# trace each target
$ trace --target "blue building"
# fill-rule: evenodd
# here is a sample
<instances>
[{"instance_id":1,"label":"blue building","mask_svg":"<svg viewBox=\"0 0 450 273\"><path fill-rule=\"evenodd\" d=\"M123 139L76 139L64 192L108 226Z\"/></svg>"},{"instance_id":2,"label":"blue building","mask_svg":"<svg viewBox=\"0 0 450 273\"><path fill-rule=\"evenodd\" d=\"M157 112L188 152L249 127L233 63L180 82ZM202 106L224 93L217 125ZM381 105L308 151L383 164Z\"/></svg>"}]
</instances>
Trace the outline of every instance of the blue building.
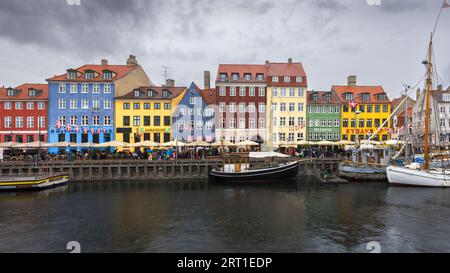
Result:
<instances>
[{"instance_id":1,"label":"blue building","mask_svg":"<svg viewBox=\"0 0 450 273\"><path fill-rule=\"evenodd\" d=\"M101 143L114 140L114 97L123 92L118 89L127 90L134 84L137 86L151 84L150 80L140 66L138 65L134 56L130 56L126 65L109 65L107 60L102 60L101 64L97 65L85 65L75 69L68 69L65 74L46 79L49 84L48 131L48 142L52 143L57 142L73 142L78 144L87 143ZM50 152L56 152L58 149L50 149Z\"/></svg>"},{"instance_id":2,"label":"blue building","mask_svg":"<svg viewBox=\"0 0 450 273\"><path fill-rule=\"evenodd\" d=\"M215 142L215 106L214 99L215 89L207 89L201 90L193 81L176 107L173 113L173 121L172 125L173 139L185 142L190 142L200 140L211 142Z\"/></svg>"}]
</instances>

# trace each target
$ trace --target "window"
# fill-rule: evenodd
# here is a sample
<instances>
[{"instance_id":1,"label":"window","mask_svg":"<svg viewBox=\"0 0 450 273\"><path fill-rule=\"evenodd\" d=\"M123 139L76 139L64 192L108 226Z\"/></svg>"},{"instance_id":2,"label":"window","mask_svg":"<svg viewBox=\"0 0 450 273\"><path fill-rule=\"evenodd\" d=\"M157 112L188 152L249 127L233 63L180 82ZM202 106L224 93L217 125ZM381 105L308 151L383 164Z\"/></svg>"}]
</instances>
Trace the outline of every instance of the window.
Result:
<instances>
[{"instance_id":1,"label":"window","mask_svg":"<svg viewBox=\"0 0 450 273\"><path fill-rule=\"evenodd\" d=\"M109 116L104 116L104 125L106 126L110 126L111 124L111 117Z\"/></svg>"},{"instance_id":2,"label":"window","mask_svg":"<svg viewBox=\"0 0 450 273\"><path fill-rule=\"evenodd\" d=\"M75 99L70 99L70 109L77 109L77 100Z\"/></svg>"},{"instance_id":3,"label":"window","mask_svg":"<svg viewBox=\"0 0 450 273\"><path fill-rule=\"evenodd\" d=\"M272 82L278 82L278 77L277 76L273 76L272 78Z\"/></svg>"},{"instance_id":4,"label":"window","mask_svg":"<svg viewBox=\"0 0 450 273\"><path fill-rule=\"evenodd\" d=\"M235 113L236 111L236 104L235 102L231 102L229 106L229 109L230 113Z\"/></svg>"},{"instance_id":5,"label":"window","mask_svg":"<svg viewBox=\"0 0 450 273\"><path fill-rule=\"evenodd\" d=\"M66 100L64 99L58 99L58 109L65 109L66 107Z\"/></svg>"},{"instance_id":6,"label":"window","mask_svg":"<svg viewBox=\"0 0 450 273\"><path fill-rule=\"evenodd\" d=\"M7 128L11 128L12 126L12 118L11 116L8 116L4 117L4 127Z\"/></svg>"},{"instance_id":7,"label":"window","mask_svg":"<svg viewBox=\"0 0 450 273\"><path fill-rule=\"evenodd\" d=\"M104 109L111 109L111 100L104 100Z\"/></svg>"},{"instance_id":8,"label":"window","mask_svg":"<svg viewBox=\"0 0 450 273\"><path fill-rule=\"evenodd\" d=\"M143 126L151 126L151 117L149 116L144 116L144 122Z\"/></svg>"},{"instance_id":9,"label":"window","mask_svg":"<svg viewBox=\"0 0 450 273\"><path fill-rule=\"evenodd\" d=\"M123 116L123 126L130 126L130 116Z\"/></svg>"},{"instance_id":10,"label":"window","mask_svg":"<svg viewBox=\"0 0 450 273\"><path fill-rule=\"evenodd\" d=\"M190 97L190 100L189 101L191 105L195 105L196 103L197 97Z\"/></svg>"},{"instance_id":11,"label":"window","mask_svg":"<svg viewBox=\"0 0 450 273\"><path fill-rule=\"evenodd\" d=\"M260 113L264 113L265 111L265 104L264 103L260 103L259 105L259 109L258 110Z\"/></svg>"},{"instance_id":12,"label":"window","mask_svg":"<svg viewBox=\"0 0 450 273\"><path fill-rule=\"evenodd\" d=\"M170 126L171 124L171 117L169 116L164 116L164 120L163 123L164 121L164 126Z\"/></svg>"},{"instance_id":13,"label":"window","mask_svg":"<svg viewBox=\"0 0 450 273\"><path fill-rule=\"evenodd\" d=\"M100 93L100 88L99 84L95 83L94 85L93 83L93 93Z\"/></svg>"},{"instance_id":14,"label":"window","mask_svg":"<svg viewBox=\"0 0 450 273\"><path fill-rule=\"evenodd\" d=\"M258 73L256 75L256 80L259 81L263 81L264 79L264 74Z\"/></svg>"},{"instance_id":15,"label":"window","mask_svg":"<svg viewBox=\"0 0 450 273\"><path fill-rule=\"evenodd\" d=\"M249 121L249 128L251 129L255 129L256 127L256 122L255 118L250 118Z\"/></svg>"},{"instance_id":16,"label":"window","mask_svg":"<svg viewBox=\"0 0 450 273\"><path fill-rule=\"evenodd\" d=\"M285 112L286 110L286 103L282 102L284 103L280 103L280 110L281 112Z\"/></svg>"},{"instance_id":17,"label":"window","mask_svg":"<svg viewBox=\"0 0 450 273\"><path fill-rule=\"evenodd\" d=\"M226 96L226 87L224 86L220 86L219 89L219 95L222 96Z\"/></svg>"},{"instance_id":18,"label":"window","mask_svg":"<svg viewBox=\"0 0 450 273\"><path fill-rule=\"evenodd\" d=\"M112 73L110 72L104 72L103 75L103 79L106 80L111 80L112 78Z\"/></svg>"},{"instance_id":19,"label":"window","mask_svg":"<svg viewBox=\"0 0 450 273\"><path fill-rule=\"evenodd\" d=\"M265 128L265 119L263 118L259 118L258 121L258 127L261 128Z\"/></svg>"},{"instance_id":20,"label":"window","mask_svg":"<svg viewBox=\"0 0 450 273\"><path fill-rule=\"evenodd\" d=\"M380 126L380 119L375 119L374 124L375 122L375 127L379 128Z\"/></svg>"},{"instance_id":21,"label":"window","mask_svg":"<svg viewBox=\"0 0 450 273\"><path fill-rule=\"evenodd\" d=\"M236 87L232 86L230 88L230 96L236 96Z\"/></svg>"},{"instance_id":22,"label":"window","mask_svg":"<svg viewBox=\"0 0 450 273\"><path fill-rule=\"evenodd\" d=\"M348 127L349 123L349 122L348 118L344 118L342 123L343 125L342 126L344 127Z\"/></svg>"},{"instance_id":23,"label":"window","mask_svg":"<svg viewBox=\"0 0 450 273\"><path fill-rule=\"evenodd\" d=\"M134 90L134 97L140 97L141 93L140 90L136 89L138 90Z\"/></svg>"},{"instance_id":24,"label":"window","mask_svg":"<svg viewBox=\"0 0 450 273\"><path fill-rule=\"evenodd\" d=\"M242 86L240 87L239 88L239 96L243 97L246 96L246 88Z\"/></svg>"},{"instance_id":25,"label":"window","mask_svg":"<svg viewBox=\"0 0 450 273\"><path fill-rule=\"evenodd\" d=\"M361 96L361 100L366 102L370 101L370 94L368 93L362 93Z\"/></svg>"},{"instance_id":26,"label":"window","mask_svg":"<svg viewBox=\"0 0 450 273\"><path fill-rule=\"evenodd\" d=\"M163 93L163 97L166 98L170 97L170 92L168 90L164 90Z\"/></svg>"},{"instance_id":27,"label":"window","mask_svg":"<svg viewBox=\"0 0 450 273\"><path fill-rule=\"evenodd\" d=\"M94 73L92 72L86 72L85 75L85 79L93 79L94 77Z\"/></svg>"},{"instance_id":28,"label":"window","mask_svg":"<svg viewBox=\"0 0 450 273\"><path fill-rule=\"evenodd\" d=\"M251 74L249 73L245 73L244 76L245 81L251 81Z\"/></svg>"},{"instance_id":29,"label":"window","mask_svg":"<svg viewBox=\"0 0 450 273\"><path fill-rule=\"evenodd\" d=\"M158 110L161 109L161 104L159 103L154 103L154 109Z\"/></svg>"},{"instance_id":30,"label":"window","mask_svg":"<svg viewBox=\"0 0 450 273\"><path fill-rule=\"evenodd\" d=\"M280 120L280 126L286 126L286 117L281 117Z\"/></svg>"},{"instance_id":31,"label":"window","mask_svg":"<svg viewBox=\"0 0 450 273\"><path fill-rule=\"evenodd\" d=\"M254 102L250 102L248 106L249 113L255 113L256 111L256 107Z\"/></svg>"},{"instance_id":32,"label":"window","mask_svg":"<svg viewBox=\"0 0 450 273\"><path fill-rule=\"evenodd\" d=\"M89 125L88 116L82 116L81 121L81 125L83 126L87 126Z\"/></svg>"},{"instance_id":33,"label":"window","mask_svg":"<svg viewBox=\"0 0 450 273\"><path fill-rule=\"evenodd\" d=\"M366 112L365 111L365 105L359 105L359 111L362 113Z\"/></svg>"},{"instance_id":34,"label":"window","mask_svg":"<svg viewBox=\"0 0 450 273\"><path fill-rule=\"evenodd\" d=\"M23 117L16 117L15 122L15 127L20 128L24 127L23 126Z\"/></svg>"},{"instance_id":35,"label":"window","mask_svg":"<svg viewBox=\"0 0 450 273\"><path fill-rule=\"evenodd\" d=\"M154 97L156 94L157 93L153 90L148 90L147 95L149 97Z\"/></svg>"},{"instance_id":36,"label":"window","mask_svg":"<svg viewBox=\"0 0 450 273\"><path fill-rule=\"evenodd\" d=\"M39 128L45 128L45 117L38 117L38 124Z\"/></svg>"},{"instance_id":37,"label":"window","mask_svg":"<svg viewBox=\"0 0 450 273\"><path fill-rule=\"evenodd\" d=\"M70 84L70 93L77 93L77 84Z\"/></svg>"},{"instance_id":38,"label":"window","mask_svg":"<svg viewBox=\"0 0 450 273\"><path fill-rule=\"evenodd\" d=\"M378 113L380 112L380 105L376 104L378 105L375 105L375 112Z\"/></svg>"},{"instance_id":39,"label":"window","mask_svg":"<svg viewBox=\"0 0 450 273\"><path fill-rule=\"evenodd\" d=\"M16 102L15 105L15 109L20 110L24 109L23 108L23 103L21 102Z\"/></svg>"},{"instance_id":40,"label":"window","mask_svg":"<svg viewBox=\"0 0 450 273\"><path fill-rule=\"evenodd\" d=\"M105 84L104 87L104 93L111 93L111 84Z\"/></svg>"},{"instance_id":41,"label":"window","mask_svg":"<svg viewBox=\"0 0 450 273\"><path fill-rule=\"evenodd\" d=\"M284 78L284 82L287 83L289 83L291 79L289 78L291 77L285 76Z\"/></svg>"},{"instance_id":42,"label":"window","mask_svg":"<svg viewBox=\"0 0 450 273\"><path fill-rule=\"evenodd\" d=\"M64 126L66 123L66 117L64 116L59 116L58 119L59 124L62 126Z\"/></svg>"},{"instance_id":43,"label":"window","mask_svg":"<svg viewBox=\"0 0 450 273\"><path fill-rule=\"evenodd\" d=\"M9 102L4 102L4 109L7 110L12 109L12 102L7 101Z\"/></svg>"},{"instance_id":44,"label":"window","mask_svg":"<svg viewBox=\"0 0 450 273\"><path fill-rule=\"evenodd\" d=\"M290 88L289 91L289 96L291 97L295 97L295 88Z\"/></svg>"},{"instance_id":45,"label":"window","mask_svg":"<svg viewBox=\"0 0 450 273\"><path fill-rule=\"evenodd\" d=\"M99 99L93 99L92 102L92 110L96 111L100 110L100 103Z\"/></svg>"},{"instance_id":46,"label":"window","mask_svg":"<svg viewBox=\"0 0 450 273\"><path fill-rule=\"evenodd\" d=\"M139 109L140 109L140 103L135 103L137 102L133 103L133 109L136 109L134 110Z\"/></svg>"},{"instance_id":47,"label":"window","mask_svg":"<svg viewBox=\"0 0 450 273\"><path fill-rule=\"evenodd\" d=\"M254 97L255 95L255 86L254 88L253 86L249 88L249 96Z\"/></svg>"},{"instance_id":48,"label":"window","mask_svg":"<svg viewBox=\"0 0 450 273\"><path fill-rule=\"evenodd\" d=\"M34 108L34 102L27 102L26 105L27 110L33 110Z\"/></svg>"},{"instance_id":49,"label":"window","mask_svg":"<svg viewBox=\"0 0 450 273\"><path fill-rule=\"evenodd\" d=\"M99 116L94 116L92 117L93 121L94 122L92 122L94 126L99 126L100 125L100 121Z\"/></svg>"},{"instance_id":50,"label":"window","mask_svg":"<svg viewBox=\"0 0 450 273\"><path fill-rule=\"evenodd\" d=\"M220 102L219 105L219 110L222 114L223 113L225 112L226 104L225 102Z\"/></svg>"},{"instance_id":51,"label":"window","mask_svg":"<svg viewBox=\"0 0 450 273\"><path fill-rule=\"evenodd\" d=\"M358 126L361 128L363 128L365 124L365 120L363 119L358 119Z\"/></svg>"},{"instance_id":52,"label":"window","mask_svg":"<svg viewBox=\"0 0 450 273\"><path fill-rule=\"evenodd\" d=\"M388 105L387 104L383 104L382 108L383 106L382 111L385 113L389 112L388 111Z\"/></svg>"},{"instance_id":53,"label":"window","mask_svg":"<svg viewBox=\"0 0 450 273\"><path fill-rule=\"evenodd\" d=\"M214 109L210 108L206 108L205 111L205 115L206 117L210 117L214 116Z\"/></svg>"},{"instance_id":54,"label":"window","mask_svg":"<svg viewBox=\"0 0 450 273\"><path fill-rule=\"evenodd\" d=\"M170 110L171 108L171 103L164 103L164 109L166 110Z\"/></svg>"},{"instance_id":55,"label":"window","mask_svg":"<svg viewBox=\"0 0 450 273\"><path fill-rule=\"evenodd\" d=\"M373 111L373 105L367 105L367 111L368 113L372 113Z\"/></svg>"},{"instance_id":56,"label":"window","mask_svg":"<svg viewBox=\"0 0 450 273\"><path fill-rule=\"evenodd\" d=\"M233 129L236 128L236 118L230 118L229 122L230 124L229 123L230 126L229 127Z\"/></svg>"},{"instance_id":57,"label":"window","mask_svg":"<svg viewBox=\"0 0 450 273\"><path fill-rule=\"evenodd\" d=\"M133 126L140 126L140 116L133 116Z\"/></svg>"},{"instance_id":58,"label":"window","mask_svg":"<svg viewBox=\"0 0 450 273\"><path fill-rule=\"evenodd\" d=\"M280 96L282 97L286 97L286 88L281 88Z\"/></svg>"},{"instance_id":59,"label":"window","mask_svg":"<svg viewBox=\"0 0 450 273\"><path fill-rule=\"evenodd\" d=\"M343 94L344 100L349 101L353 101L353 94L351 93L345 93Z\"/></svg>"},{"instance_id":60,"label":"window","mask_svg":"<svg viewBox=\"0 0 450 273\"><path fill-rule=\"evenodd\" d=\"M259 91L258 94L260 97L264 97L265 95L265 88L263 87L259 87Z\"/></svg>"},{"instance_id":61,"label":"window","mask_svg":"<svg viewBox=\"0 0 450 273\"><path fill-rule=\"evenodd\" d=\"M295 110L295 103L289 103L289 110L290 112L294 112Z\"/></svg>"},{"instance_id":62,"label":"window","mask_svg":"<svg viewBox=\"0 0 450 273\"><path fill-rule=\"evenodd\" d=\"M386 99L386 94L378 94L378 100L381 101L385 101Z\"/></svg>"},{"instance_id":63,"label":"window","mask_svg":"<svg viewBox=\"0 0 450 273\"><path fill-rule=\"evenodd\" d=\"M81 106L80 104L81 109L88 109L89 107L89 103L88 99L81 99Z\"/></svg>"},{"instance_id":64,"label":"window","mask_svg":"<svg viewBox=\"0 0 450 273\"><path fill-rule=\"evenodd\" d=\"M272 91L272 97L277 97L278 95L278 89L277 88L273 88Z\"/></svg>"},{"instance_id":65,"label":"window","mask_svg":"<svg viewBox=\"0 0 450 273\"><path fill-rule=\"evenodd\" d=\"M87 83L83 83L81 86L81 93L88 93L88 84Z\"/></svg>"},{"instance_id":66,"label":"window","mask_svg":"<svg viewBox=\"0 0 450 273\"><path fill-rule=\"evenodd\" d=\"M303 112L304 110L304 103L298 103L298 110L299 112Z\"/></svg>"},{"instance_id":67,"label":"window","mask_svg":"<svg viewBox=\"0 0 450 273\"><path fill-rule=\"evenodd\" d=\"M143 105L143 109L147 109L145 110L151 109L151 104L149 103L144 103Z\"/></svg>"},{"instance_id":68,"label":"window","mask_svg":"<svg viewBox=\"0 0 450 273\"><path fill-rule=\"evenodd\" d=\"M126 102L127 103L123 103L123 109L126 110L130 109L130 103Z\"/></svg>"},{"instance_id":69,"label":"window","mask_svg":"<svg viewBox=\"0 0 450 273\"><path fill-rule=\"evenodd\" d=\"M232 77L231 77L233 81L235 81L239 80L239 74L237 73L232 73Z\"/></svg>"},{"instance_id":70,"label":"window","mask_svg":"<svg viewBox=\"0 0 450 273\"><path fill-rule=\"evenodd\" d=\"M7 96L14 96L15 94L15 90L13 89L8 89L7 92Z\"/></svg>"},{"instance_id":71,"label":"window","mask_svg":"<svg viewBox=\"0 0 450 273\"><path fill-rule=\"evenodd\" d=\"M160 116L154 116L154 124L152 125L157 126L161 126L161 121Z\"/></svg>"},{"instance_id":72,"label":"window","mask_svg":"<svg viewBox=\"0 0 450 273\"><path fill-rule=\"evenodd\" d=\"M297 76L296 78L296 82L299 83L301 83L303 81L301 76Z\"/></svg>"},{"instance_id":73,"label":"window","mask_svg":"<svg viewBox=\"0 0 450 273\"><path fill-rule=\"evenodd\" d=\"M289 117L289 126L294 126L295 124L295 117Z\"/></svg>"},{"instance_id":74,"label":"window","mask_svg":"<svg viewBox=\"0 0 450 273\"><path fill-rule=\"evenodd\" d=\"M70 125L73 126L77 125L77 117L75 116L71 116L70 119Z\"/></svg>"},{"instance_id":75,"label":"window","mask_svg":"<svg viewBox=\"0 0 450 273\"><path fill-rule=\"evenodd\" d=\"M58 89L59 91L57 92L62 93L66 93L66 84L64 83L60 83L59 85L59 89Z\"/></svg>"},{"instance_id":76,"label":"window","mask_svg":"<svg viewBox=\"0 0 450 273\"><path fill-rule=\"evenodd\" d=\"M366 127L370 127L368 128L373 127L373 120L371 119L367 119L366 122Z\"/></svg>"},{"instance_id":77,"label":"window","mask_svg":"<svg viewBox=\"0 0 450 273\"><path fill-rule=\"evenodd\" d=\"M245 119L246 118L239 118L239 128L241 129L245 129L246 124Z\"/></svg>"}]
</instances>

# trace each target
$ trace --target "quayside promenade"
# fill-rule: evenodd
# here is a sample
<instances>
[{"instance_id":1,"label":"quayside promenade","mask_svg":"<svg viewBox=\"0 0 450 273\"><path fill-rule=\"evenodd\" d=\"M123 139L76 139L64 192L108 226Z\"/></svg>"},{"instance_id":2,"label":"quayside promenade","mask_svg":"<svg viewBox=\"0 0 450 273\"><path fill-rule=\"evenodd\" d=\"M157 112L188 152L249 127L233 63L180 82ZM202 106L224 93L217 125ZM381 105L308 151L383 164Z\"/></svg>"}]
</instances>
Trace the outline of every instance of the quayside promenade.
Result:
<instances>
[{"instance_id":1,"label":"quayside promenade","mask_svg":"<svg viewBox=\"0 0 450 273\"><path fill-rule=\"evenodd\" d=\"M71 181L88 182L93 182L129 180L153 180L186 179L204 179L208 177L208 172L212 169L221 166L223 163L222 159L208 159L206 160L182 160L166 161L162 160L158 161L140 160L89 160L68 162L66 161L53 161L43 162L38 165L31 162L8 162L0 163L0 175L6 176L26 175L44 173L58 173L63 172L69 174ZM341 159L307 159L299 160L299 175L313 175L321 170L328 170L335 171ZM288 161L293 159L280 159L277 161Z\"/></svg>"}]
</instances>

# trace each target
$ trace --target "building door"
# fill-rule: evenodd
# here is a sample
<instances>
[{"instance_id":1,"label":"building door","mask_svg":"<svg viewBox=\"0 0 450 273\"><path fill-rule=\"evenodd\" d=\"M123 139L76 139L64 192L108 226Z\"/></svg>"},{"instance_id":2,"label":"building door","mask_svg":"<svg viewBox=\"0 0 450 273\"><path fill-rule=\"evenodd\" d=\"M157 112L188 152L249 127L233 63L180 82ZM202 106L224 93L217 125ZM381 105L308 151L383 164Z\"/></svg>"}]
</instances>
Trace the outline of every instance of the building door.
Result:
<instances>
[{"instance_id":1,"label":"building door","mask_svg":"<svg viewBox=\"0 0 450 273\"><path fill-rule=\"evenodd\" d=\"M83 143L87 143L88 141L88 134L82 134L81 138L81 142Z\"/></svg>"},{"instance_id":2,"label":"building door","mask_svg":"<svg viewBox=\"0 0 450 273\"><path fill-rule=\"evenodd\" d=\"M99 134L98 133L94 133L93 136L93 143L94 143L98 144L99 142Z\"/></svg>"},{"instance_id":3,"label":"building door","mask_svg":"<svg viewBox=\"0 0 450 273\"><path fill-rule=\"evenodd\" d=\"M21 135L16 135L16 142L19 143L23 143L23 136Z\"/></svg>"},{"instance_id":4,"label":"building door","mask_svg":"<svg viewBox=\"0 0 450 273\"><path fill-rule=\"evenodd\" d=\"M170 142L170 136L171 138L170 133L164 133L164 143L169 142Z\"/></svg>"},{"instance_id":5,"label":"building door","mask_svg":"<svg viewBox=\"0 0 450 273\"><path fill-rule=\"evenodd\" d=\"M77 134L70 134L70 142L77 143Z\"/></svg>"},{"instance_id":6,"label":"building door","mask_svg":"<svg viewBox=\"0 0 450 273\"><path fill-rule=\"evenodd\" d=\"M59 135L58 133L58 142L64 142L65 140L65 134L64 133L60 133Z\"/></svg>"},{"instance_id":7,"label":"building door","mask_svg":"<svg viewBox=\"0 0 450 273\"><path fill-rule=\"evenodd\" d=\"M104 133L104 142L110 142L111 140L111 134L109 133Z\"/></svg>"},{"instance_id":8,"label":"building door","mask_svg":"<svg viewBox=\"0 0 450 273\"><path fill-rule=\"evenodd\" d=\"M151 134L149 133L144 133L144 141L150 141L151 139Z\"/></svg>"},{"instance_id":9,"label":"building door","mask_svg":"<svg viewBox=\"0 0 450 273\"><path fill-rule=\"evenodd\" d=\"M130 143L130 134L128 133L123 133L123 142L128 143Z\"/></svg>"},{"instance_id":10,"label":"building door","mask_svg":"<svg viewBox=\"0 0 450 273\"><path fill-rule=\"evenodd\" d=\"M34 136L32 135L27 135L27 141L28 143L33 142L34 142Z\"/></svg>"}]
</instances>

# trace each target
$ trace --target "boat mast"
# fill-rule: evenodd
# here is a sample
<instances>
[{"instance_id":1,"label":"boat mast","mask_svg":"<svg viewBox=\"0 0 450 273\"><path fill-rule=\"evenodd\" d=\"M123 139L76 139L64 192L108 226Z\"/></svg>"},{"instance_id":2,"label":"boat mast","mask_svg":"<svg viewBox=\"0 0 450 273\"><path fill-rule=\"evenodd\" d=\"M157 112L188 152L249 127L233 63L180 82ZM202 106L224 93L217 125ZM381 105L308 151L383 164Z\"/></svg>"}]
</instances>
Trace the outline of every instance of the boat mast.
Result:
<instances>
[{"instance_id":1,"label":"boat mast","mask_svg":"<svg viewBox=\"0 0 450 273\"><path fill-rule=\"evenodd\" d=\"M426 105L425 120L424 143L424 169L427 170L429 169L429 140L430 106L430 98L431 88L432 66L432 46L433 32L430 37L430 40L428 52L428 59L426 62L427 68L427 72L426 95Z\"/></svg>"}]
</instances>

